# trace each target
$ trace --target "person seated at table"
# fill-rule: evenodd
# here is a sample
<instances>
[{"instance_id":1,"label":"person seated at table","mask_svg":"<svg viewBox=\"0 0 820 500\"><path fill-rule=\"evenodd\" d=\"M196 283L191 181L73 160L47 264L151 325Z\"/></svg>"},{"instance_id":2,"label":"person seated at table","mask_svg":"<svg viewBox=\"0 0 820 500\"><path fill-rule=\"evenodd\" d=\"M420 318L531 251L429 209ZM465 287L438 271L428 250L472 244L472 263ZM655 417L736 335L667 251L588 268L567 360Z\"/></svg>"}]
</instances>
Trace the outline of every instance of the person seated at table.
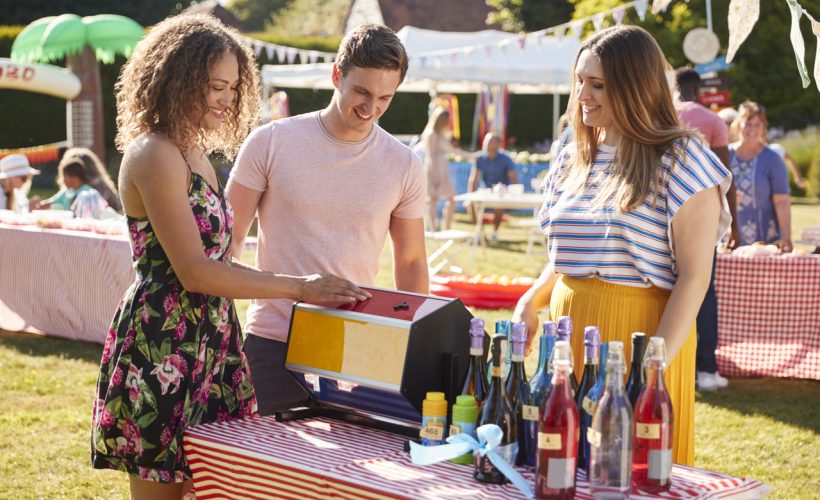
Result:
<instances>
[{"instance_id":1,"label":"person seated at table","mask_svg":"<svg viewBox=\"0 0 820 500\"><path fill-rule=\"evenodd\" d=\"M451 176L447 154L461 151L451 145L452 137L452 131L449 111L442 107L437 107L433 111L424 130L421 135L421 143L424 149L423 162L427 178L427 196L429 215L429 227L430 231L449 230L451 226L453 215L455 190ZM444 205L440 221L438 215L438 200L444 198Z\"/></svg>"},{"instance_id":2,"label":"person seated at table","mask_svg":"<svg viewBox=\"0 0 820 500\"><path fill-rule=\"evenodd\" d=\"M32 168L29 163L27 156L20 154L12 154L4 157L0 161L0 197L0 208L10 210L19 213L27 213L29 210L29 203L28 194L33 176L39 174L40 171Z\"/></svg>"},{"instance_id":3,"label":"person seated at table","mask_svg":"<svg viewBox=\"0 0 820 500\"><path fill-rule=\"evenodd\" d=\"M546 180L545 201L538 217L548 241L549 261L542 274L518 302L512 319L527 322L531 348L539 327L538 311L549 305L551 320L567 314L579 328L589 325L599 326L603 342L621 341L629 351L633 331L664 338L667 349L666 379L674 413L673 462L690 466L694 461L695 319L708 286L715 245L730 227L730 216L725 196L732 176L697 132L680 125L665 74L668 64L657 42L642 27L621 25L596 32L581 45L573 67L573 85L569 105L574 137L553 163ZM576 359L583 358L583 335L573 335L572 348Z\"/></svg>"},{"instance_id":4,"label":"person seated at table","mask_svg":"<svg viewBox=\"0 0 820 500\"><path fill-rule=\"evenodd\" d=\"M191 486L191 471L182 448L182 436L189 426L256 415L257 402L242 347L242 334L232 298L289 298L294 300L352 303L369 295L346 280L329 275L292 276L258 271L233 260L231 252L232 214L207 155L216 150L232 159L244 138L257 123L260 100L259 76L253 53L235 32L208 15L181 15L157 23L137 45L121 72L116 95L118 118L117 146L124 154L118 182L129 228L136 280L125 293L114 316L103 349L92 418L91 459L93 467L128 472L132 499L181 498Z\"/></svg>"},{"instance_id":5,"label":"person seated at table","mask_svg":"<svg viewBox=\"0 0 820 500\"><path fill-rule=\"evenodd\" d=\"M748 100L739 106L738 115L733 124L739 135L739 141L729 145L730 165L737 191L738 245L748 245L759 242L776 244L783 252L792 252L789 174L786 165L781 157L766 145L767 128L768 124L763 106Z\"/></svg>"},{"instance_id":6,"label":"person seated at table","mask_svg":"<svg viewBox=\"0 0 820 500\"><path fill-rule=\"evenodd\" d=\"M55 195L41 202L38 197L32 197L32 208L39 209L71 210L74 202L78 195L87 191L96 191L89 184L88 178L85 167L81 160L74 158L65 158L65 156L58 166L58 175L56 181L60 189Z\"/></svg>"},{"instance_id":7,"label":"person seated at table","mask_svg":"<svg viewBox=\"0 0 820 500\"><path fill-rule=\"evenodd\" d=\"M500 150L500 138L497 134L490 132L484 136L482 151L475 159L468 181L468 188L470 192L477 191L480 179L485 187L492 188L498 184L506 186L517 183L517 173L513 159L505 152ZM496 243L498 228L500 227L505 210L501 209L494 209L494 215L492 241ZM478 216L483 216L483 214L475 214L475 208L470 206L471 214L473 220Z\"/></svg>"},{"instance_id":8,"label":"person seated at table","mask_svg":"<svg viewBox=\"0 0 820 500\"><path fill-rule=\"evenodd\" d=\"M115 211L121 214L123 210L121 201L115 185L99 157L94 152L87 148L79 147L69 148L64 154L62 160L72 159L76 159L80 160L85 168L88 184L98 191L109 207Z\"/></svg>"}]
</instances>

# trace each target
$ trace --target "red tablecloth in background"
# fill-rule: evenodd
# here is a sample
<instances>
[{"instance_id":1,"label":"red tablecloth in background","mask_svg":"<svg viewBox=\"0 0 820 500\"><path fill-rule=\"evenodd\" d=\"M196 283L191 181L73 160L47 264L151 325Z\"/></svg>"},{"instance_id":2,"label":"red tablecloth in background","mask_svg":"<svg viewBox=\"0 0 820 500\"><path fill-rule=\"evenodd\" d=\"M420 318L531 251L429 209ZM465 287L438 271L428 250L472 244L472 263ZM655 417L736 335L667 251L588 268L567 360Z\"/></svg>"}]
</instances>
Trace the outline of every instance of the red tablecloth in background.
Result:
<instances>
[{"instance_id":1,"label":"red tablecloth in background","mask_svg":"<svg viewBox=\"0 0 820 500\"><path fill-rule=\"evenodd\" d=\"M404 437L324 418L310 419L286 423L276 422L271 416L258 419L208 424L193 427L186 432L183 446L193 474L194 486L198 499L221 498L283 498L306 499L347 498L503 498L507 499L524 498L513 485L485 485L473 480L473 466L442 463L423 467L411 465L409 455L403 451ZM761 498L771 490L768 486L754 480L733 477L689 467L674 465L673 470L673 486L666 498ZM579 472L576 499L591 499L587 483ZM533 473L519 469L532 482ZM650 498L642 495L629 495L635 499Z\"/></svg>"},{"instance_id":2,"label":"red tablecloth in background","mask_svg":"<svg viewBox=\"0 0 820 500\"><path fill-rule=\"evenodd\" d=\"M720 374L730 376L792 377L820 380L820 255L792 256L741 257L730 254L719 254L717 262L716 287L718 302L718 339L717 360Z\"/></svg>"}]
</instances>

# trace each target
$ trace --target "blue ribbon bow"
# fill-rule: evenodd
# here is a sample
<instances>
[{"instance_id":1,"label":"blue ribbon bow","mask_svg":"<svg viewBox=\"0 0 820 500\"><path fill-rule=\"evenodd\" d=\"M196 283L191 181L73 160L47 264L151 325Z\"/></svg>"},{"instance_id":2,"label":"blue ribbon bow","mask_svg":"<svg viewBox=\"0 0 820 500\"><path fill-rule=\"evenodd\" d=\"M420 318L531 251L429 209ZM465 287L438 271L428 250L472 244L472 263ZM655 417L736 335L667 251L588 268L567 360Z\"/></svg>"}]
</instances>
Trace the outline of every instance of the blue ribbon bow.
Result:
<instances>
[{"instance_id":1,"label":"blue ribbon bow","mask_svg":"<svg viewBox=\"0 0 820 500\"><path fill-rule=\"evenodd\" d=\"M476 431L478 441L470 435L463 433L448 437L446 440L449 444L434 446L423 446L411 441L410 446L411 463L418 465L428 465L456 458L464 454L477 452L483 457L489 457L492 464L528 498L533 498L533 492L528 481L508 462L496 451L500 444L503 436L503 430L495 424L489 424L479 427Z\"/></svg>"}]
</instances>

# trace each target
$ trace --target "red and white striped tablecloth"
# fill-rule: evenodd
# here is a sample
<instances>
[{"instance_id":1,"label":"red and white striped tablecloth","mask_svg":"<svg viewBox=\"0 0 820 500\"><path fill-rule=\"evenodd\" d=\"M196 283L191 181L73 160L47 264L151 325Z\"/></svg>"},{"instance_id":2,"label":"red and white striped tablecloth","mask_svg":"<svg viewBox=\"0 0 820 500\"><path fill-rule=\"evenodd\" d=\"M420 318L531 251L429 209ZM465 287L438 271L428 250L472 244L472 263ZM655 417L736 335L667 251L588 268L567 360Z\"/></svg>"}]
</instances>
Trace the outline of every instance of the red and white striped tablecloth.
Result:
<instances>
[{"instance_id":1,"label":"red and white striped tablecloth","mask_svg":"<svg viewBox=\"0 0 820 500\"><path fill-rule=\"evenodd\" d=\"M716 274L716 291L718 302L718 347L716 353L719 371L723 375L736 376L788 377L820 380L820 256L810 255L797 256L793 255L757 257L741 257L730 254L718 254Z\"/></svg>"},{"instance_id":2,"label":"red and white striped tablecloth","mask_svg":"<svg viewBox=\"0 0 820 500\"><path fill-rule=\"evenodd\" d=\"M444 463L421 467L413 465L403 449L405 438L384 432L324 418L309 419L285 423L275 421L272 416L257 419L207 424L193 427L186 432L183 443L186 456L193 473L194 486L198 499L227 498L342 499L417 498L503 498L507 499L524 498L513 485L485 485L473 480L473 466ZM673 469L673 487L663 498L761 498L771 490L768 486L755 480L734 477L694 468L675 465ZM579 472L576 499L591 499L587 482ZM533 481L533 473L520 469L525 478ZM630 498L656 498L631 493Z\"/></svg>"},{"instance_id":3,"label":"red and white striped tablecloth","mask_svg":"<svg viewBox=\"0 0 820 500\"><path fill-rule=\"evenodd\" d=\"M34 226L12 226L0 224L0 329L15 331L28 330L71 339L103 343L116 307L124 292L134 279L129 242L127 236L110 236L87 232L42 229Z\"/></svg>"}]
</instances>

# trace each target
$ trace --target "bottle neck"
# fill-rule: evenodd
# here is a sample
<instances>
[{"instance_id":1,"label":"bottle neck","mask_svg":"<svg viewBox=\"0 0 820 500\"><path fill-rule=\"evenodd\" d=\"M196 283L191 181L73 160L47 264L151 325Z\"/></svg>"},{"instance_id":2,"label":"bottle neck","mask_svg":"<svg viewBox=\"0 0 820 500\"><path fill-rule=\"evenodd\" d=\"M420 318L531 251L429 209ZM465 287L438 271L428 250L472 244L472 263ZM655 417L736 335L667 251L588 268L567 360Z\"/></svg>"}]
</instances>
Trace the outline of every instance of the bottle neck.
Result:
<instances>
[{"instance_id":1,"label":"bottle neck","mask_svg":"<svg viewBox=\"0 0 820 500\"><path fill-rule=\"evenodd\" d=\"M624 376L624 370L618 369L609 370L606 374L606 390L614 394L623 394L625 390L624 385L623 374Z\"/></svg>"},{"instance_id":2,"label":"bottle neck","mask_svg":"<svg viewBox=\"0 0 820 500\"><path fill-rule=\"evenodd\" d=\"M646 375L646 381L645 383L647 387L653 387L657 389L665 389L664 375L664 370L660 361L654 360L646 361L645 371Z\"/></svg>"},{"instance_id":3,"label":"bottle neck","mask_svg":"<svg viewBox=\"0 0 820 500\"><path fill-rule=\"evenodd\" d=\"M542 335L540 339L539 352L539 360L536 372L539 373L546 373L548 370L547 365L555 342L555 338L547 335Z\"/></svg>"}]
</instances>

